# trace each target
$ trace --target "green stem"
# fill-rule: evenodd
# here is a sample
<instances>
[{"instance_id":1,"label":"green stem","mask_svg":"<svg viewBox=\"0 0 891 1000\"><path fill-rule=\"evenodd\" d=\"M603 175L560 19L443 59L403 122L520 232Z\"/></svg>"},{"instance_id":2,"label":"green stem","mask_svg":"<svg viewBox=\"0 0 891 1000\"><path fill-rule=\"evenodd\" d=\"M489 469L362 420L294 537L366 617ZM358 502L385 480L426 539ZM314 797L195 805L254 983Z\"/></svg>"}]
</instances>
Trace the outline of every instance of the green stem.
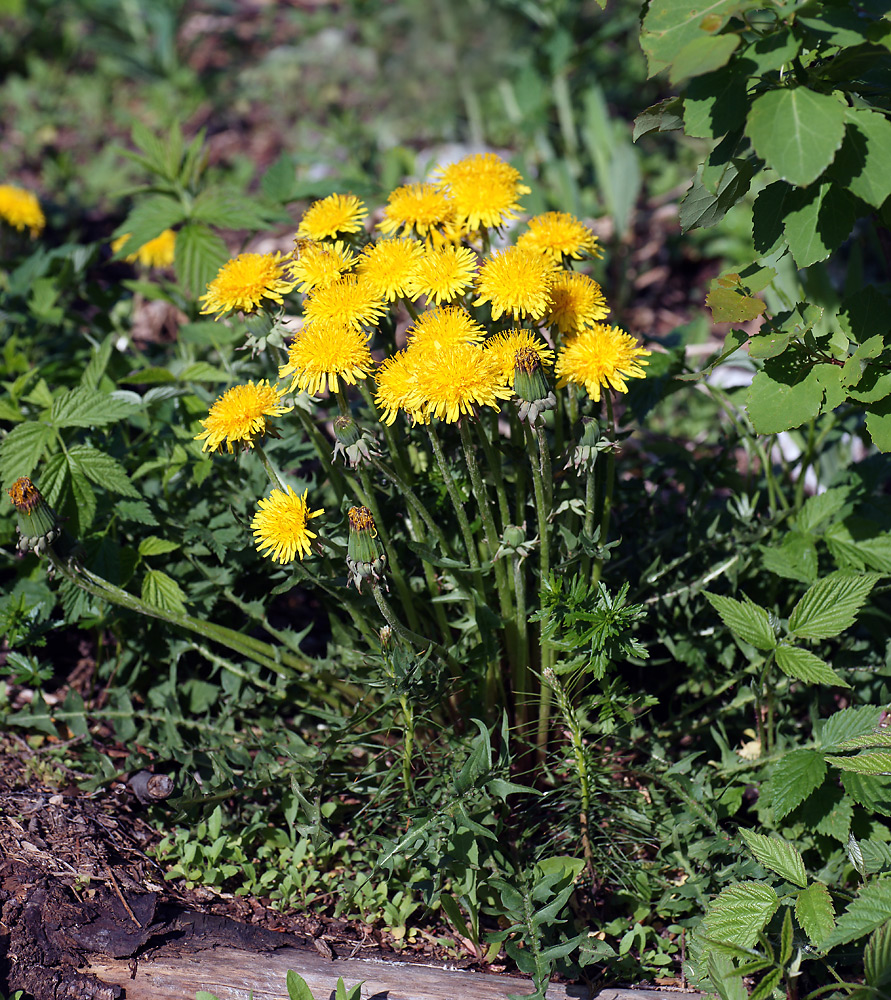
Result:
<instances>
[{"instance_id":1,"label":"green stem","mask_svg":"<svg viewBox=\"0 0 891 1000\"><path fill-rule=\"evenodd\" d=\"M484 451L488 467L491 473L498 503L502 531L511 523L509 505L503 475L503 460L501 455L497 453L482 421L475 421L480 440Z\"/></svg>"},{"instance_id":2,"label":"green stem","mask_svg":"<svg viewBox=\"0 0 891 1000\"><path fill-rule=\"evenodd\" d=\"M535 427L538 444L539 460L543 482L545 502L550 510L553 506L553 476L546 431L543 424L540 420Z\"/></svg>"},{"instance_id":3,"label":"green stem","mask_svg":"<svg viewBox=\"0 0 891 1000\"><path fill-rule=\"evenodd\" d=\"M358 382L360 394L368 407L372 417L382 428L388 451L392 461L403 481L407 483L412 479L410 467L405 463L404 448L400 447L396 439L391 425L382 421L379 412L365 380Z\"/></svg>"},{"instance_id":4,"label":"green stem","mask_svg":"<svg viewBox=\"0 0 891 1000\"><path fill-rule=\"evenodd\" d=\"M602 553L607 540L611 516L615 476L615 423L611 395L607 391L604 395L607 412L607 420L606 433L608 439L613 446L609 448L606 454L606 466L604 474L605 479L601 514L599 546ZM596 558L592 569L591 582L596 585L600 581L604 559L602 555Z\"/></svg>"},{"instance_id":5,"label":"green stem","mask_svg":"<svg viewBox=\"0 0 891 1000\"><path fill-rule=\"evenodd\" d=\"M331 447L310 417L301 407L295 407L298 418L315 446L317 455L328 478L335 492L341 497L346 495L348 487L353 492L360 504L364 503L360 490L352 478L345 479L341 472L333 464L330 457Z\"/></svg>"},{"instance_id":6,"label":"green stem","mask_svg":"<svg viewBox=\"0 0 891 1000\"><path fill-rule=\"evenodd\" d=\"M391 468L376 456L371 456L369 462L378 472L390 481L405 498L423 521L427 528L436 538L444 554L449 554L451 547L442 529L436 522L427 508L403 479Z\"/></svg>"},{"instance_id":7,"label":"green stem","mask_svg":"<svg viewBox=\"0 0 891 1000\"><path fill-rule=\"evenodd\" d=\"M455 510L470 567L475 573L477 586L481 599L484 599L485 589L481 572L481 566L467 516L437 434L433 425L429 424L427 429L433 451L440 469L446 489Z\"/></svg>"},{"instance_id":8,"label":"green stem","mask_svg":"<svg viewBox=\"0 0 891 1000\"><path fill-rule=\"evenodd\" d=\"M391 606L383 594L379 583L371 581L371 591L380 611L387 623L393 631L412 647L420 651L432 650L449 668L453 676L457 679L462 677L463 673L459 665L449 652L436 642L408 629L400 623Z\"/></svg>"},{"instance_id":9,"label":"green stem","mask_svg":"<svg viewBox=\"0 0 891 1000\"><path fill-rule=\"evenodd\" d=\"M524 560L519 556L514 556L513 563L514 596L515 602L515 626L517 634L517 646L515 659L513 665L513 684L516 722L521 734L528 723L529 701L531 693L530 683L531 679L529 660L529 639L526 606L526 586Z\"/></svg>"},{"instance_id":10,"label":"green stem","mask_svg":"<svg viewBox=\"0 0 891 1000\"><path fill-rule=\"evenodd\" d=\"M287 493L287 488L279 476L277 471L272 464L265 451L261 445L255 443L254 448L256 453L260 458L269 479L273 487L278 489L282 492Z\"/></svg>"}]
</instances>

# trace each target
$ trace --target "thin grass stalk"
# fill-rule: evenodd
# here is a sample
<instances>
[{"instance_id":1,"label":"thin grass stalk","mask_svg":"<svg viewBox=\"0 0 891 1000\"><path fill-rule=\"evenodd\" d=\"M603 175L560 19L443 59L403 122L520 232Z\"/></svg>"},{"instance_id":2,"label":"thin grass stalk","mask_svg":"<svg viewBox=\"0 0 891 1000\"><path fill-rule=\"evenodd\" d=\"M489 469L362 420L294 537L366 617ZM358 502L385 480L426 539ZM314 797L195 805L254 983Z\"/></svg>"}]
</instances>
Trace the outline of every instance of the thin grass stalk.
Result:
<instances>
[{"instance_id":1,"label":"thin grass stalk","mask_svg":"<svg viewBox=\"0 0 891 1000\"><path fill-rule=\"evenodd\" d=\"M601 553L605 552L604 547L607 541L611 517L615 475L615 422L611 395L605 391L604 396L607 413L607 422L606 433L611 446L607 451L604 475L599 544ZM605 557L600 554L594 561L591 576L591 582L595 585L599 582Z\"/></svg>"}]
</instances>

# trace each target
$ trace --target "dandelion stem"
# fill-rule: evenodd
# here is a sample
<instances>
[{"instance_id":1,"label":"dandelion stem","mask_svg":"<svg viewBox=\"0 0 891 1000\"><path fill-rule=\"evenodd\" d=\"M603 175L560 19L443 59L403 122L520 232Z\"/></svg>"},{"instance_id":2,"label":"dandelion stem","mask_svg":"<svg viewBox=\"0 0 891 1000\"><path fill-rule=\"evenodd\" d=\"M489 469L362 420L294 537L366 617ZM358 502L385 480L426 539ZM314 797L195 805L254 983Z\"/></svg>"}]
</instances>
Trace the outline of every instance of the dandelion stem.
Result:
<instances>
[{"instance_id":1,"label":"dandelion stem","mask_svg":"<svg viewBox=\"0 0 891 1000\"><path fill-rule=\"evenodd\" d=\"M421 652L430 649L445 662L455 679L463 677L460 666L450 653L439 644L407 628L397 619L392 607L382 593L379 582L372 580L371 585L372 594L384 618L393 631L411 646Z\"/></svg>"},{"instance_id":2,"label":"dandelion stem","mask_svg":"<svg viewBox=\"0 0 891 1000\"><path fill-rule=\"evenodd\" d=\"M427 508L411 488L396 472L376 456L372 455L369 460L370 464L396 487L418 514L426 526L436 538L444 553L448 554L450 550L450 545L442 529L436 522Z\"/></svg>"},{"instance_id":3,"label":"dandelion stem","mask_svg":"<svg viewBox=\"0 0 891 1000\"><path fill-rule=\"evenodd\" d=\"M268 477L273 487L278 489L283 492L287 492L286 486L282 481L263 448L260 444L255 444L254 449L261 460Z\"/></svg>"},{"instance_id":4,"label":"dandelion stem","mask_svg":"<svg viewBox=\"0 0 891 1000\"><path fill-rule=\"evenodd\" d=\"M497 453L486 429L482 421L475 421L478 433L492 477L498 503L502 531L511 523L509 507L503 475L503 457Z\"/></svg>"},{"instance_id":5,"label":"dandelion stem","mask_svg":"<svg viewBox=\"0 0 891 1000\"><path fill-rule=\"evenodd\" d=\"M410 467L404 462L403 451L396 439L391 426L380 419L380 414L365 380L361 380L358 384L360 393L369 409L372 417L382 428L388 451L392 461L402 479L407 483L412 479Z\"/></svg>"},{"instance_id":6,"label":"dandelion stem","mask_svg":"<svg viewBox=\"0 0 891 1000\"><path fill-rule=\"evenodd\" d=\"M538 442L539 458L544 490L544 496L547 508L552 510L553 504L553 476L546 431L542 421L537 421L536 426L536 434Z\"/></svg>"}]
</instances>

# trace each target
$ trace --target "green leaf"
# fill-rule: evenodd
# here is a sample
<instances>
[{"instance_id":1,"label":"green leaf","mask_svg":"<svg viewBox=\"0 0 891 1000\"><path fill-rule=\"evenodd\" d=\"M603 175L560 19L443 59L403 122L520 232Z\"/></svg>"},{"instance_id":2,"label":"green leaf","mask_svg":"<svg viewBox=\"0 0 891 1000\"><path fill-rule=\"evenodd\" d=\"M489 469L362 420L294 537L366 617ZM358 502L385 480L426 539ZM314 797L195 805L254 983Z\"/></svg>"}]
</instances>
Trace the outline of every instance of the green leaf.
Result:
<instances>
[{"instance_id":1,"label":"green leaf","mask_svg":"<svg viewBox=\"0 0 891 1000\"><path fill-rule=\"evenodd\" d=\"M720 30L729 15L738 5L737 0L697 0L689 3L678 3L674 0L652 0L643 21L640 42L646 54L648 63L648 75L652 76L671 65L677 55L688 42L703 36L703 20L710 16L714 21L713 31Z\"/></svg>"},{"instance_id":2,"label":"green leaf","mask_svg":"<svg viewBox=\"0 0 891 1000\"><path fill-rule=\"evenodd\" d=\"M859 289L846 297L842 302L839 312L839 323L843 331L859 344L863 344L872 338L877 331L887 333L891 332L891 324L888 319L891 314L891 299L872 286Z\"/></svg>"},{"instance_id":3,"label":"green leaf","mask_svg":"<svg viewBox=\"0 0 891 1000\"><path fill-rule=\"evenodd\" d=\"M701 34L687 42L676 54L672 62L669 75L670 82L674 84L688 77L710 73L725 66L740 43L740 37L735 34L708 35Z\"/></svg>"},{"instance_id":4,"label":"green leaf","mask_svg":"<svg viewBox=\"0 0 891 1000\"><path fill-rule=\"evenodd\" d=\"M864 936L891 919L891 879L880 879L869 882L862 887L857 897L848 906L838 919L835 930L822 943L823 950L827 951L839 944L845 944Z\"/></svg>"},{"instance_id":5,"label":"green leaf","mask_svg":"<svg viewBox=\"0 0 891 1000\"><path fill-rule=\"evenodd\" d=\"M848 125L844 141L830 170L830 175L834 181L874 208L880 208L891 193L891 172L887 168L891 158L891 121L881 113L862 108L847 108L846 115Z\"/></svg>"},{"instance_id":6,"label":"green leaf","mask_svg":"<svg viewBox=\"0 0 891 1000\"><path fill-rule=\"evenodd\" d=\"M864 968L866 981L869 985L878 990L891 983L891 922L887 922L872 934L864 952Z\"/></svg>"},{"instance_id":7,"label":"green leaf","mask_svg":"<svg viewBox=\"0 0 891 1000\"><path fill-rule=\"evenodd\" d=\"M309 987L303 978L291 970L288 970L286 977L286 983L289 1000L314 1000L313 994Z\"/></svg>"},{"instance_id":8,"label":"green leaf","mask_svg":"<svg viewBox=\"0 0 891 1000\"><path fill-rule=\"evenodd\" d=\"M116 460L107 454L87 445L79 445L68 448L69 459L94 483L123 496L137 498L141 495L133 486L123 466Z\"/></svg>"},{"instance_id":9,"label":"green leaf","mask_svg":"<svg viewBox=\"0 0 891 1000\"><path fill-rule=\"evenodd\" d=\"M752 948L758 935L773 915L779 904L778 896L770 886L753 882L743 882L734 884L723 890L711 903L702 924L703 931L710 938L718 942L725 941L743 948Z\"/></svg>"},{"instance_id":10,"label":"green leaf","mask_svg":"<svg viewBox=\"0 0 891 1000\"><path fill-rule=\"evenodd\" d=\"M805 267L825 259L845 241L850 234L857 216L853 203L842 187L833 183L824 183L790 193L784 207L785 214L784 233L798 267Z\"/></svg>"},{"instance_id":11,"label":"green leaf","mask_svg":"<svg viewBox=\"0 0 891 1000\"><path fill-rule=\"evenodd\" d=\"M721 1000L747 1000L748 992L742 981L741 976L737 974L731 958L710 949L708 953L707 965L709 978Z\"/></svg>"},{"instance_id":12,"label":"green leaf","mask_svg":"<svg viewBox=\"0 0 891 1000\"><path fill-rule=\"evenodd\" d=\"M680 98L672 97L664 100L654 105L637 115L634 121L632 141L636 142L641 136L653 132L665 132L679 130L684 128L684 104Z\"/></svg>"},{"instance_id":13,"label":"green leaf","mask_svg":"<svg viewBox=\"0 0 891 1000\"><path fill-rule=\"evenodd\" d=\"M869 775L844 770L841 774L842 784L847 794L858 804L864 807L869 813L887 816L891 816L891 780L887 776Z\"/></svg>"},{"instance_id":14,"label":"green leaf","mask_svg":"<svg viewBox=\"0 0 891 1000\"><path fill-rule=\"evenodd\" d=\"M783 26L779 29L749 45L739 56L738 65L748 76L764 77L769 73L778 71L794 59L801 47L801 42L788 27Z\"/></svg>"},{"instance_id":15,"label":"green leaf","mask_svg":"<svg viewBox=\"0 0 891 1000\"><path fill-rule=\"evenodd\" d=\"M746 322L754 319L761 315L765 308L765 303L751 294L750 290L743 282L740 275L736 273L728 273L712 280L705 304L711 309L714 322Z\"/></svg>"},{"instance_id":16,"label":"green leaf","mask_svg":"<svg viewBox=\"0 0 891 1000\"><path fill-rule=\"evenodd\" d=\"M858 612L866 601L875 584L879 578L878 574L846 575L839 572L822 579L807 591L793 610L789 620L790 633L801 638L812 639L823 639L836 636L852 625Z\"/></svg>"},{"instance_id":17,"label":"green leaf","mask_svg":"<svg viewBox=\"0 0 891 1000\"><path fill-rule=\"evenodd\" d=\"M148 557L168 553L176 550L180 547L179 543L169 540L163 539L157 536L151 535L141 540L138 550L140 556Z\"/></svg>"},{"instance_id":18,"label":"green leaf","mask_svg":"<svg viewBox=\"0 0 891 1000\"><path fill-rule=\"evenodd\" d=\"M754 202L752 219L753 241L756 249L759 253L766 254L773 252L780 241L785 239L783 225L787 210L787 204L795 190L791 185L778 179L760 191Z\"/></svg>"},{"instance_id":19,"label":"green leaf","mask_svg":"<svg viewBox=\"0 0 891 1000\"><path fill-rule=\"evenodd\" d=\"M814 883L800 893L796 899L795 910L796 918L813 945L817 947L835 929L835 916L834 907L827 887L820 883Z\"/></svg>"},{"instance_id":20,"label":"green leaf","mask_svg":"<svg viewBox=\"0 0 891 1000\"><path fill-rule=\"evenodd\" d=\"M806 799L811 793L823 783L827 768L822 753L811 749L798 749L787 754L774 765L770 780L772 803L775 821L779 822Z\"/></svg>"},{"instance_id":21,"label":"green leaf","mask_svg":"<svg viewBox=\"0 0 891 1000\"><path fill-rule=\"evenodd\" d=\"M746 845L761 865L800 887L807 886L807 878L801 856L795 847L783 840L766 836L740 827L739 833Z\"/></svg>"},{"instance_id":22,"label":"green leaf","mask_svg":"<svg viewBox=\"0 0 891 1000\"><path fill-rule=\"evenodd\" d=\"M748 1000L765 1000L772 997L775 991L779 986L782 980L784 972L783 968L776 968L766 974L751 993Z\"/></svg>"},{"instance_id":23,"label":"green leaf","mask_svg":"<svg viewBox=\"0 0 891 1000\"><path fill-rule=\"evenodd\" d=\"M863 874L874 874L891 869L891 844L875 840L865 840L860 842L859 846L861 855ZM843 778L851 775L844 774Z\"/></svg>"},{"instance_id":24,"label":"green leaf","mask_svg":"<svg viewBox=\"0 0 891 1000\"><path fill-rule=\"evenodd\" d=\"M705 592L705 596L720 616L723 622L740 638L761 650L769 650L776 647L777 639L766 610L748 599L743 602L727 597Z\"/></svg>"},{"instance_id":25,"label":"green leaf","mask_svg":"<svg viewBox=\"0 0 891 1000\"><path fill-rule=\"evenodd\" d=\"M845 107L835 96L817 93L804 86L770 90L755 99L748 116L746 131L760 157L779 174L780 178L802 187L811 184L831 163L844 138L845 126Z\"/></svg>"},{"instance_id":26,"label":"green leaf","mask_svg":"<svg viewBox=\"0 0 891 1000\"><path fill-rule=\"evenodd\" d=\"M813 419L820 411L823 399L823 392L815 373L811 370L803 379L797 379L792 373L766 368L756 373L746 394L746 410L757 434L772 434L797 427ZM787 355L783 356L773 361L782 361Z\"/></svg>"},{"instance_id":27,"label":"green leaf","mask_svg":"<svg viewBox=\"0 0 891 1000\"><path fill-rule=\"evenodd\" d=\"M825 749L848 749L847 742L866 736L870 742L853 744L850 748L856 748L862 745L874 745L871 741L879 721L882 709L870 705L857 708L846 708L832 714L822 725L819 732L819 744Z\"/></svg>"},{"instance_id":28,"label":"green leaf","mask_svg":"<svg viewBox=\"0 0 891 1000\"><path fill-rule=\"evenodd\" d=\"M109 334L93 353L81 377L81 385L87 388L95 390L100 380L105 372L113 350L114 336Z\"/></svg>"},{"instance_id":29,"label":"green leaf","mask_svg":"<svg viewBox=\"0 0 891 1000\"><path fill-rule=\"evenodd\" d=\"M195 222L186 225L178 232L175 253L175 265L178 279L192 295L203 295L206 288L229 258L226 246L222 239L203 223Z\"/></svg>"},{"instance_id":30,"label":"green leaf","mask_svg":"<svg viewBox=\"0 0 891 1000\"><path fill-rule=\"evenodd\" d=\"M891 775L891 751L884 751L880 750L862 752L853 756L845 757L834 755L826 755L826 761L835 765L844 770L867 775Z\"/></svg>"},{"instance_id":31,"label":"green leaf","mask_svg":"<svg viewBox=\"0 0 891 1000\"><path fill-rule=\"evenodd\" d=\"M271 201L281 204L285 204L291 201L296 177L296 164L292 156L283 152L279 157L267 170L261 180L261 188L264 195Z\"/></svg>"},{"instance_id":32,"label":"green leaf","mask_svg":"<svg viewBox=\"0 0 891 1000\"><path fill-rule=\"evenodd\" d=\"M683 232L698 227L707 228L717 224L735 204L745 196L750 185L752 173L752 168L748 161L740 159L733 159L727 163L726 168L714 192L710 191L703 181L703 167L700 168L691 186L680 205L680 222Z\"/></svg>"},{"instance_id":33,"label":"green leaf","mask_svg":"<svg viewBox=\"0 0 891 1000\"><path fill-rule=\"evenodd\" d=\"M85 387L79 387L69 392L62 394L54 399L51 414L51 422L56 428L77 427L98 427L124 419L132 414L136 408L132 400L111 394L97 392Z\"/></svg>"},{"instance_id":34,"label":"green leaf","mask_svg":"<svg viewBox=\"0 0 891 1000\"><path fill-rule=\"evenodd\" d=\"M891 400L885 399L867 407L866 418L866 428L875 446L883 453L891 452Z\"/></svg>"},{"instance_id":35,"label":"green leaf","mask_svg":"<svg viewBox=\"0 0 891 1000\"><path fill-rule=\"evenodd\" d=\"M779 548L766 548L762 550L762 564L769 571L783 577L809 584L816 582L818 572L818 559L815 545L808 536L796 531L788 531Z\"/></svg>"},{"instance_id":36,"label":"green leaf","mask_svg":"<svg viewBox=\"0 0 891 1000\"><path fill-rule=\"evenodd\" d=\"M776 650L776 661L781 670L790 677L798 679L810 684L823 684L831 686L850 687L850 684L843 679L824 661L809 651L798 647L786 645L779 645Z\"/></svg>"},{"instance_id":37,"label":"green leaf","mask_svg":"<svg viewBox=\"0 0 891 1000\"><path fill-rule=\"evenodd\" d=\"M696 77L687 84L683 102L683 124L686 134L696 137L715 139L741 128L744 122L747 108L746 79L741 74L731 71L722 70Z\"/></svg>"},{"instance_id":38,"label":"green leaf","mask_svg":"<svg viewBox=\"0 0 891 1000\"><path fill-rule=\"evenodd\" d=\"M0 481L5 488L9 488L16 479L25 476L30 477L42 458L46 447L54 435L53 429L47 424L40 422L28 422L15 426L0 442Z\"/></svg>"},{"instance_id":39,"label":"green leaf","mask_svg":"<svg viewBox=\"0 0 891 1000\"><path fill-rule=\"evenodd\" d=\"M207 991L201 990L198 990L195 995L196 1000L218 1000L218 998L213 994Z\"/></svg>"},{"instance_id":40,"label":"green leaf","mask_svg":"<svg viewBox=\"0 0 891 1000\"><path fill-rule=\"evenodd\" d=\"M115 254L115 259L120 260L135 252L146 243L155 238L165 230L174 226L185 219L184 208L180 201L164 195L157 195L145 199L136 204L124 221L115 231L116 238L128 234L128 239Z\"/></svg>"},{"instance_id":41,"label":"green leaf","mask_svg":"<svg viewBox=\"0 0 891 1000\"><path fill-rule=\"evenodd\" d=\"M851 492L850 487L837 487L815 495L807 499L798 514L795 522L798 530L805 533L811 533L820 525L842 511L849 499Z\"/></svg>"},{"instance_id":42,"label":"green leaf","mask_svg":"<svg viewBox=\"0 0 891 1000\"><path fill-rule=\"evenodd\" d=\"M142 598L146 603L162 610L182 614L186 614L185 595L177 583L164 572L157 570L148 570L142 583Z\"/></svg>"},{"instance_id":43,"label":"green leaf","mask_svg":"<svg viewBox=\"0 0 891 1000\"><path fill-rule=\"evenodd\" d=\"M244 197L234 189L226 187L206 188L196 197L190 218L217 228L257 230L268 224L270 218L255 202Z\"/></svg>"}]
</instances>

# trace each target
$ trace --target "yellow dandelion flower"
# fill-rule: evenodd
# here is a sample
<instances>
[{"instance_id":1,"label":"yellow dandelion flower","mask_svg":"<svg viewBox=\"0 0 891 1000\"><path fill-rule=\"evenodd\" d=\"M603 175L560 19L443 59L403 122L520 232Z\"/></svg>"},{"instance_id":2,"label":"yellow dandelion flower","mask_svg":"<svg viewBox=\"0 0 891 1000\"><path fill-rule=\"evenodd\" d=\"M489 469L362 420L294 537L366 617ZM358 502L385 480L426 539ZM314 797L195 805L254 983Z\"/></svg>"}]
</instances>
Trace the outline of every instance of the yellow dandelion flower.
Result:
<instances>
[{"instance_id":1,"label":"yellow dandelion flower","mask_svg":"<svg viewBox=\"0 0 891 1000\"><path fill-rule=\"evenodd\" d=\"M447 225L454 222L455 207L448 195L429 183L403 185L396 189L389 195L383 218L378 227L386 236L393 236L401 231L405 235L415 234L423 239L435 239L437 234Z\"/></svg>"},{"instance_id":2,"label":"yellow dandelion flower","mask_svg":"<svg viewBox=\"0 0 891 1000\"><path fill-rule=\"evenodd\" d=\"M471 155L458 162L441 167L434 172L435 184L438 188L447 191L455 205L456 218L468 232L486 228L498 228L517 216L521 208L517 200L519 196L530 192L529 188L521 183L522 177L517 170L493 153Z\"/></svg>"},{"instance_id":3,"label":"yellow dandelion flower","mask_svg":"<svg viewBox=\"0 0 891 1000\"><path fill-rule=\"evenodd\" d=\"M463 309L458 307L442 307L423 312L407 331L408 349L413 350L421 348L428 350L436 350L448 345L459 343L479 344L485 335L485 329Z\"/></svg>"},{"instance_id":4,"label":"yellow dandelion flower","mask_svg":"<svg viewBox=\"0 0 891 1000\"><path fill-rule=\"evenodd\" d=\"M297 287L300 292L307 292L313 289L326 287L336 282L355 265L357 258L342 241L327 243L299 239L294 241L299 245L292 254L288 267L291 276L297 283Z\"/></svg>"},{"instance_id":5,"label":"yellow dandelion flower","mask_svg":"<svg viewBox=\"0 0 891 1000\"><path fill-rule=\"evenodd\" d=\"M414 422L427 422L420 405L414 406L411 402L416 394L417 369L416 356L405 350L385 359L375 374L377 389L375 400L377 406L382 412L380 421L390 426L402 408Z\"/></svg>"},{"instance_id":6,"label":"yellow dandelion flower","mask_svg":"<svg viewBox=\"0 0 891 1000\"><path fill-rule=\"evenodd\" d=\"M294 289L296 283L285 279L284 269L286 262L281 259L281 252L273 254L246 253L228 261L209 285L207 293L199 298L206 303L201 310L202 314L216 313L215 319L231 311L252 312L259 308L265 298L282 305L283 296Z\"/></svg>"},{"instance_id":7,"label":"yellow dandelion flower","mask_svg":"<svg viewBox=\"0 0 891 1000\"><path fill-rule=\"evenodd\" d=\"M367 212L364 202L352 194L346 195L335 193L312 204L304 214L298 228L298 237L319 240L335 237L339 233L347 234L361 232Z\"/></svg>"},{"instance_id":8,"label":"yellow dandelion flower","mask_svg":"<svg viewBox=\"0 0 891 1000\"><path fill-rule=\"evenodd\" d=\"M511 394L496 358L475 344L459 344L446 345L438 350L418 350L410 352L417 369L415 388L408 401L408 410L420 410L428 417L436 417L450 423L455 422L461 415L474 413L477 406L500 407L500 400L509 398Z\"/></svg>"},{"instance_id":9,"label":"yellow dandelion flower","mask_svg":"<svg viewBox=\"0 0 891 1000\"><path fill-rule=\"evenodd\" d=\"M487 339L483 347L498 360L505 380L509 382L513 379L517 362L517 355L520 354L528 360L530 350L536 355L540 365L553 365L554 352L545 342L531 331L523 329L516 329L510 331L499 333Z\"/></svg>"},{"instance_id":10,"label":"yellow dandelion flower","mask_svg":"<svg viewBox=\"0 0 891 1000\"><path fill-rule=\"evenodd\" d=\"M38 199L32 192L12 185L0 185L0 218L19 231L29 228L31 237L37 237L45 227L46 221Z\"/></svg>"},{"instance_id":11,"label":"yellow dandelion flower","mask_svg":"<svg viewBox=\"0 0 891 1000\"><path fill-rule=\"evenodd\" d=\"M289 346L288 361L279 371L279 378L291 377L290 392L297 388L314 396L328 388L332 392L338 392L341 378L346 384L353 385L360 379L365 379L374 366L367 337L361 330L343 323L333 323L307 324Z\"/></svg>"},{"instance_id":12,"label":"yellow dandelion flower","mask_svg":"<svg viewBox=\"0 0 891 1000\"><path fill-rule=\"evenodd\" d=\"M175 245L176 235L174 231L168 228L156 237L140 246L135 252L128 255L124 258L128 263L139 263L149 268L163 268L172 266L175 258ZM116 254L127 242L130 238L130 234L126 233L112 242L111 246L112 252Z\"/></svg>"},{"instance_id":13,"label":"yellow dandelion flower","mask_svg":"<svg viewBox=\"0 0 891 1000\"><path fill-rule=\"evenodd\" d=\"M347 274L339 281L311 292L304 304L304 315L307 326L318 324L346 325L360 331L364 326L373 326L382 318L386 311L385 299L377 290L354 274Z\"/></svg>"},{"instance_id":14,"label":"yellow dandelion flower","mask_svg":"<svg viewBox=\"0 0 891 1000\"><path fill-rule=\"evenodd\" d=\"M506 313L515 319L529 318L540 321L550 305L550 290L558 267L549 257L517 247L510 247L501 251L496 251L482 267L477 282L478 297L473 304L478 305L490 302L492 319L497 320Z\"/></svg>"},{"instance_id":15,"label":"yellow dandelion flower","mask_svg":"<svg viewBox=\"0 0 891 1000\"><path fill-rule=\"evenodd\" d=\"M323 509L310 512L306 499L308 490L299 497L289 485L286 492L274 488L269 497L259 501L259 508L251 523L258 552L282 564L293 561L296 555L302 560L310 551L310 540L318 536L308 528L308 521L325 513Z\"/></svg>"},{"instance_id":16,"label":"yellow dandelion flower","mask_svg":"<svg viewBox=\"0 0 891 1000\"><path fill-rule=\"evenodd\" d=\"M571 214L563 212L548 212L529 219L528 228L517 238L516 245L536 252L545 254L560 262L565 258L581 259L583 256L602 257L602 252L599 247L597 238L591 230Z\"/></svg>"},{"instance_id":17,"label":"yellow dandelion flower","mask_svg":"<svg viewBox=\"0 0 891 1000\"><path fill-rule=\"evenodd\" d=\"M606 318L610 311L599 284L589 276L573 272L560 271L554 277L551 289L551 301L544 319L545 326L555 327L565 336L591 326Z\"/></svg>"},{"instance_id":18,"label":"yellow dandelion flower","mask_svg":"<svg viewBox=\"0 0 891 1000\"><path fill-rule=\"evenodd\" d=\"M417 240L401 239L389 239L367 246L357 267L357 272L367 285L388 301L409 295L408 289L413 281L420 262L424 256L424 245Z\"/></svg>"},{"instance_id":19,"label":"yellow dandelion flower","mask_svg":"<svg viewBox=\"0 0 891 1000\"><path fill-rule=\"evenodd\" d=\"M473 285L478 266L478 260L474 251L466 247L451 245L445 245L438 248L428 248L420 259L414 276L409 280L408 287L409 294L413 298L423 295L429 300L437 303L448 302L462 295Z\"/></svg>"},{"instance_id":20,"label":"yellow dandelion flower","mask_svg":"<svg viewBox=\"0 0 891 1000\"><path fill-rule=\"evenodd\" d=\"M280 401L284 393L277 386L270 386L267 380L263 380L256 385L252 382L229 389L211 405L207 419L200 421L205 430L194 439L204 441L202 451L221 449L224 441L229 453L233 452L233 444L240 441L245 448L253 448L253 439L267 433L266 418L279 416L290 411L293 407L282 406Z\"/></svg>"},{"instance_id":21,"label":"yellow dandelion flower","mask_svg":"<svg viewBox=\"0 0 891 1000\"><path fill-rule=\"evenodd\" d=\"M652 352L639 346L636 339L619 328L600 323L581 331L560 353L557 360L555 372L559 379L558 388L570 382L583 386L595 402L600 401L601 387L610 387L621 393L627 392L626 378L643 378L646 374L642 368L650 363L645 360Z\"/></svg>"}]
</instances>

